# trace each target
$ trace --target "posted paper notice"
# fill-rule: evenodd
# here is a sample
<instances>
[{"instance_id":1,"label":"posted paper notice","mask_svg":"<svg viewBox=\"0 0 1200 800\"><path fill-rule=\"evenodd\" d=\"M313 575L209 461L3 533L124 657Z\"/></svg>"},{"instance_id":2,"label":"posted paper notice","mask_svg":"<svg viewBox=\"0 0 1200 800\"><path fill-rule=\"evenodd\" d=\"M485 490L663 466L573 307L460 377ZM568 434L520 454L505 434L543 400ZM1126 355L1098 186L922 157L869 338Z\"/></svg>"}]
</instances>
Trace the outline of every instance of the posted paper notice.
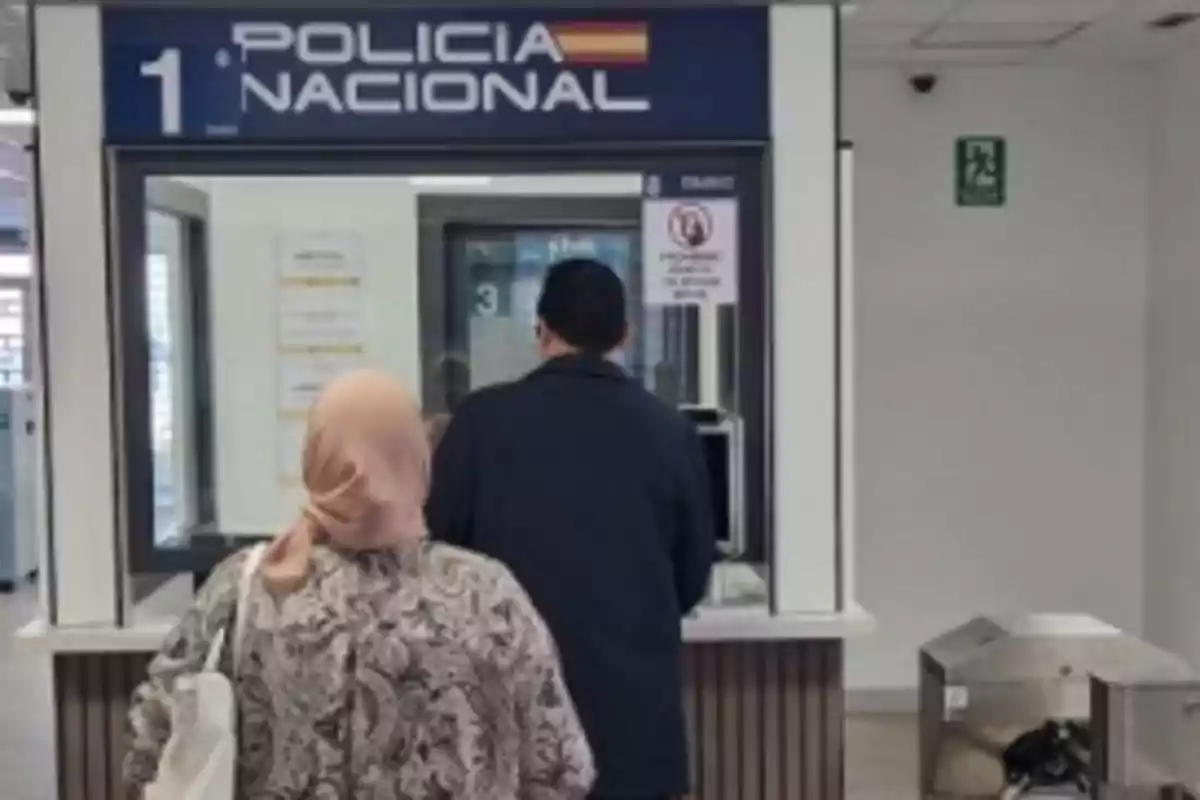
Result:
<instances>
[{"instance_id":1,"label":"posted paper notice","mask_svg":"<svg viewBox=\"0 0 1200 800\"><path fill-rule=\"evenodd\" d=\"M648 198L643 201L642 219L644 285L644 302L648 305L684 306L704 306L734 304L738 300L738 201L733 198L694 198L682 199Z\"/></svg>"}]
</instances>

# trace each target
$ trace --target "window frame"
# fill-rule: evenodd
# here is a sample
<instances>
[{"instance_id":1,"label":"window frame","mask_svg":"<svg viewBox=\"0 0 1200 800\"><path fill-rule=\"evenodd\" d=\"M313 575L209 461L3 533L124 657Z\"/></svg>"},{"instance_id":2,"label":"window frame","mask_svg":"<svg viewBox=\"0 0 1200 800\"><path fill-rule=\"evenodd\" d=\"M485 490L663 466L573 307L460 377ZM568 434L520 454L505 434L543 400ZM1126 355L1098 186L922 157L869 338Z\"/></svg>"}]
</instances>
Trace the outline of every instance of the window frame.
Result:
<instances>
[{"instance_id":1,"label":"window frame","mask_svg":"<svg viewBox=\"0 0 1200 800\"><path fill-rule=\"evenodd\" d=\"M275 535L271 530L256 536L223 534L219 526L219 508L201 505L217 523L209 530L195 531L181 547L158 547L153 540L153 482L149 419L149 357L145 302L145 222L147 178L179 176L341 176L412 177L434 175L696 172L734 174L741 188L739 195L739 334L735 345L740 413L744 426L745 521L748 546L742 560L769 564L773 537L770 372L771 354L771 278L770 151L766 143L731 143L530 148L515 147L462 149L354 147L112 147L108 149L111 189L109 282L111 295L117 453L119 528L131 573L204 572L244 545ZM195 438L198 450L207 450L208 470L197 497L215 504L215 477L212 473L212 409L211 370L196 376L197 424L210 426ZM193 298L203 298L203 314L196 315L196 341L204 348L193 363L209 364L209 332L207 328L208 279L206 266L193 275ZM207 265L206 241L193 242L205 257L192 263Z\"/></svg>"},{"instance_id":2,"label":"window frame","mask_svg":"<svg viewBox=\"0 0 1200 800\"><path fill-rule=\"evenodd\" d=\"M120 217L125 236L136 235L140 262L135 269L109 270L109 284L113 299L113 357L120 376L114 391L120 423L116 426L125 447L141 446L144 450L136 455L124 450L118 454L118 514L131 573L140 574L186 571L159 564L154 552L160 549L155 538L153 423L153 406L150 357L151 347L147 306L147 258L156 251L149 243L148 218L154 212L171 218L179 225L178 270L180 282L172 286L169 301L183 313L182 333L175 345L190 373L180 396L173 398L171 414L180 416L182 439L193 447L180 476L186 482L181 493L192 501L197 519L213 518L216 510L214 497L204 488L215 485L215 469L212 451L213 409L209 370L196 367L209 364L209 355L207 257L209 214L208 194L203 190L158 175L140 181L141 214L127 212ZM122 300L136 300L140 312L135 318ZM148 495L138 500L133 494L134 486L148 487ZM138 369L130 348L144 358ZM139 535L131 535L134 523L143 526Z\"/></svg>"}]
</instances>

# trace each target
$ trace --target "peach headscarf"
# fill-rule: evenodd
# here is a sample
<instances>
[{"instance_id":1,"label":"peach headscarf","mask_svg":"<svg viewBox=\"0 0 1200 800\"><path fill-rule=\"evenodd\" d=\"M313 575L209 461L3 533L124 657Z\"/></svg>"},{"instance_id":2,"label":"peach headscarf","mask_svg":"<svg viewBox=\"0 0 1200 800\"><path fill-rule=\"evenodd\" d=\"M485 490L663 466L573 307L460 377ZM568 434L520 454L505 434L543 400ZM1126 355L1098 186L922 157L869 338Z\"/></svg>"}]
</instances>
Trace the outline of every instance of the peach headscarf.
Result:
<instances>
[{"instance_id":1,"label":"peach headscarf","mask_svg":"<svg viewBox=\"0 0 1200 800\"><path fill-rule=\"evenodd\" d=\"M298 519L268 547L261 574L269 589L285 592L298 588L309 576L314 545L324 542L340 550L374 550L399 549L420 542L426 534L423 506L428 491L430 450L418 402L403 384L382 372L365 369L345 374L328 383L310 409L303 451L302 479L308 496Z\"/></svg>"}]
</instances>

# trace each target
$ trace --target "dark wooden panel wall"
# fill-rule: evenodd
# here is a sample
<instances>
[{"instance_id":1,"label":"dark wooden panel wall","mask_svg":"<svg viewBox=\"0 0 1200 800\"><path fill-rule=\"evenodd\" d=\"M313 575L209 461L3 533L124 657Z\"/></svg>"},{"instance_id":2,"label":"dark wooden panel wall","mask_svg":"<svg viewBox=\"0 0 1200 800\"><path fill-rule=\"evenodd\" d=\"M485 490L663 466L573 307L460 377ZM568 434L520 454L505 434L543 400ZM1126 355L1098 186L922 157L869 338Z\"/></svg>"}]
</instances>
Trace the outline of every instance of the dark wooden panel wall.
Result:
<instances>
[{"instance_id":1,"label":"dark wooden panel wall","mask_svg":"<svg viewBox=\"0 0 1200 800\"><path fill-rule=\"evenodd\" d=\"M844 703L841 641L808 640L776 643L714 643L689 646L685 674L685 695L691 745L694 800L838 800L844 796Z\"/></svg>"},{"instance_id":2,"label":"dark wooden panel wall","mask_svg":"<svg viewBox=\"0 0 1200 800\"><path fill-rule=\"evenodd\" d=\"M691 749L694 792L689 800L840 800L844 795L844 701L842 677L842 642L829 639L774 643L713 643L688 646L685 668L685 696ZM128 698L143 675L148 658L145 654L68 654L55 658L55 675L59 800L120 800L120 776Z\"/></svg>"},{"instance_id":3,"label":"dark wooden panel wall","mask_svg":"<svg viewBox=\"0 0 1200 800\"><path fill-rule=\"evenodd\" d=\"M130 696L143 677L149 658L148 654L101 654L57 655L54 660L54 680L59 800L126 800L121 791L121 769L124 752L126 718Z\"/></svg>"}]
</instances>

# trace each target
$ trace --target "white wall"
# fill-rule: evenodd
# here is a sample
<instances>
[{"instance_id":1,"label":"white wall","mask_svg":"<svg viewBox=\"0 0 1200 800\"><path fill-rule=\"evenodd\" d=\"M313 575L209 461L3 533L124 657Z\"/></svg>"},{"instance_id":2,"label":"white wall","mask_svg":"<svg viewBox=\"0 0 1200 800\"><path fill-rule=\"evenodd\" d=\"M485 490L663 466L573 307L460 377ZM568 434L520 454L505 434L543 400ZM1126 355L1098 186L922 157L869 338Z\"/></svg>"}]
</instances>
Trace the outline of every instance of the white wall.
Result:
<instances>
[{"instance_id":1,"label":"white wall","mask_svg":"<svg viewBox=\"0 0 1200 800\"><path fill-rule=\"evenodd\" d=\"M216 408L217 503L223 531L253 533L277 530L293 516L300 499L298 492L281 485L277 414L278 393L276 287L280 233L352 232L361 238L364 257L366 362L391 371L419 388L421 375L417 259L417 195L438 192L481 194L639 194L641 178L635 175L587 176L499 176L486 186L413 187L405 178L339 178L335 177L287 178L224 177L186 180L208 191L210 198L210 316L213 341L213 396L221 399Z\"/></svg>"},{"instance_id":2,"label":"white wall","mask_svg":"<svg viewBox=\"0 0 1200 800\"><path fill-rule=\"evenodd\" d=\"M278 428L277 317L273 306L278 278L278 236L284 232L350 230L363 237L367 294L395 298L391 304L366 304L367 359L410 379L419 376L415 260L416 224L414 199L401 179L219 178L210 183L210 310L213 362L213 396L221 399L216 408L217 506L226 532L259 532L277 530L295 513L297 498L280 486Z\"/></svg>"},{"instance_id":3,"label":"white wall","mask_svg":"<svg viewBox=\"0 0 1200 800\"><path fill-rule=\"evenodd\" d=\"M1143 374L1151 76L1135 71L979 69L946 74L937 95L914 99L899 73L888 70L852 70L845 85L848 134L856 140L859 357L859 598L880 620L878 634L851 646L848 669L852 687L906 687L915 682L915 652L921 641L977 611L1084 610L1128 629L1140 630L1143 613ZM278 231L351 228L364 233L371 293L416 300L414 190L401 180L293 178L286 183L244 178L212 181L215 390L225 410L217 419L221 516L234 525L269 530L293 514L293 499L278 488L275 433L274 315L263 299L272 297ZM1011 202L1005 211L959 210L953 205L953 139L972 133L999 133L1009 137ZM370 359L418 380L415 306L376 306L369 322ZM567 178L566 188L594 194L605 189Z\"/></svg>"},{"instance_id":4,"label":"white wall","mask_svg":"<svg viewBox=\"0 0 1200 800\"><path fill-rule=\"evenodd\" d=\"M1199 43L1164 68L1156 78L1156 102L1152 165L1151 248L1147 374L1147 496L1146 603L1147 637L1200 665L1200 352L1200 154L1195 146L1200 125L1200 86L1194 78L1200 71Z\"/></svg>"},{"instance_id":5,"label":"white wall","mask_svg":"<svg viewBox=\"0 0 1200 800\"><path fill-rule=\"evenodd\" d=\"M1134 632L1141 628L1143 543L1142 434L1149 127L1149 76L1137 71L996 68L948 71L935 94L918 99L895 70L852 70L845 84L846 122L857 149L856 230L858 348L859 596L880 622L875 636L850 646L847 679L855 689L915 686L917 649L924 640L978 612L1086 611ZM954 137L996 133L1009 137L1010 202L1004 210L967 210L954 207Z\"/></svg>"}]
</instances>

